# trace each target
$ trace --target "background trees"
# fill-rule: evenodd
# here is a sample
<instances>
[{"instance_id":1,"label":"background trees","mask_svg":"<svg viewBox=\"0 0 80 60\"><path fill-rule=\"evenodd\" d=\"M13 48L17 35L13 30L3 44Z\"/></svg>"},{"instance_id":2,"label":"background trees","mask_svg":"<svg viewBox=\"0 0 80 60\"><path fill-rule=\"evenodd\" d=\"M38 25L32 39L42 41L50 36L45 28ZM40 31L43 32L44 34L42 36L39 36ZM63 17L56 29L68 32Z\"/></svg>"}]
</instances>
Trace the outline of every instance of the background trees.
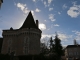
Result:
<instances>
[{"instance_id":1,"label":"background trees","mask_svg":"<svg viewBox=\"0 0 80 60\"><path fill-rule=\"evenodd\" d=\"M49 48L46 49L48 49L48 53L46 54L43 54L48 56L52 59L59 60L61 60L61 56L63 55L63 48L61 44L61 40L59 38L57 34L56 34L53 40L52 37L50 38L49 43ZM46 53L46 51L44 52Z\"/></svg>"},{"instance_id":2,"label":"background trees","mask_svg":"<svg viewBox=\"0 0 80 60\"><path fill-rule=\"evenodd\" d=\"M61 40L59 39L57 33L54 40L55 48L54 47L55 51L55 52L59 59L60 59L63 54L63 50L61 49L63 49L61 44Z\"/></svg>"}]
</instances>

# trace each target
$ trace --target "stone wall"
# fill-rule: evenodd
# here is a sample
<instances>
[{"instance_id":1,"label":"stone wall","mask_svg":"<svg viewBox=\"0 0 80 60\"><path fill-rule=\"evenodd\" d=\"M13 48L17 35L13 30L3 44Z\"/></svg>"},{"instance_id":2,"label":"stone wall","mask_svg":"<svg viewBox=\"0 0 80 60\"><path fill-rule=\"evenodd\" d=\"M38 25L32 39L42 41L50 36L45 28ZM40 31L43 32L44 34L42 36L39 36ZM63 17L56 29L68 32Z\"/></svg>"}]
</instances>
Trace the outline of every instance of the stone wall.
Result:
<instances>
[{"instance_id":1,"label":"stone wall","mask_svg":"<svg viewBox=\"0 0 80 60\"><path fill-rule=\"evenodd\" d=\"M31 29L26 28L26 29L21 29L22 30L18 29L18 30L3 30L3 34L2 35L3 35L3 46L2 46L2 51L1 52L2 52L2 54L6 54L9 53L8 49L9 50L9 47L10 47L10 53L14 51L16 56L18 56L18 55L25 55L25 52L24 52L24 45L27 47L27 54L26 54L27 55L27 54L31 54L31 55L39 54L40 53L40 38L41 38L41 30L38 30L38 29L32 29L32 28ZM26 45L24 41L26 39ZM10 46L9 46L10 45Z\"/></svg>"}]
</instances>

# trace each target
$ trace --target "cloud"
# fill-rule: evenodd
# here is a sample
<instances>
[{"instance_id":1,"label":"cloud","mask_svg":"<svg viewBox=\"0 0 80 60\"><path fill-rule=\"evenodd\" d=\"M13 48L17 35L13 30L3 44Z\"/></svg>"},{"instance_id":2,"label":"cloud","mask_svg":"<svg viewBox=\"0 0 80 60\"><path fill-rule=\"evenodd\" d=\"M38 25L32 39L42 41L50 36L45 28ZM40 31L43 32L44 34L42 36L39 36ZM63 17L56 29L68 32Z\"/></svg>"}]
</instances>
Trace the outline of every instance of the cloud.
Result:
<instances>
[{"instance_id":1,"label":"cloud","mask_svg":"<svg viewBox=\"0 0 80 60\"><path fill-rule=\"evenodd\" d=\"M27 4L17 3L16 6L21 9L24 13L28 13L29 11L26 5Z\"/></svg>"},{"instance_id":2,"label":"cloud","mask_svg":"<svg viewBox=\"0 0 80 60\"><path fill-rule=\"evenodd\" d=\"M49 14L49 18L51 21L55 21L57 19L55 19L53 14Z\"/></svg>"},{"instance_id":3,"label":"cloud","mask_svg":"<svg viewBox=\"0 0 80 60\"><path fill-rule=\"evenodd\" d=\"M74 32L75 32L76 35L80 35L80 32L75 30L76 31L71 31Z\"/></svg>"},{"instance_id":4,"label":"cloud","mask_svg":"<svg viewBox=\"0 0 80 60\"><path fill-rule=\"evenodd\" d=\"M75 37L76 40L80 40L80 31L71 31L74 32L76 36Z\"/></svg>"},{"instance_id":5,"label":"cloud","mask_svg":"<svg viewBox=\"0 0 80 60\"><path fill-rule=\"evenodd\" d=\"M37 2L39 0L32 0L33 2Z\"/></svg>"},{"instance_id":6,"label":"cloud","mask_svg":"<svg viewBox=\"0 0 80 60\"><path fill-rule=\"evenodd\" d=\"M41 41L42 42L46 44L47 46L49 44L50 38L51 36L53 39L54 40L56 34L42 34ZM63 42L67 41L73 37L73 35L68 35L64 33L58 31L58 35L59 39Z\"/></svg>"},{"instance_id":7,"label":"cloud","mask_svg":"<svg viewBox=\"0 0 80 60\"><path fill-rule=\"evenodd\" d=\"M58 14L61 14L59 11Z\"/></svg>"},{"instance_id":8,"label":"cloud","mask_svg":"<svg viewBox=\"0 0 80 60\"><path fill-rule=\"evenodd\" d=\"M46 22L48 20L43 20Z\"/></svg>"},{"instance_id":9,"label":"cloud","mask_svg":"<svg viewBox=\"0 0 80 60\"><path fill-rule=\"evenodd\" d=\"M42 2L44 3L45 7L47 7L47 5L46 1Z\"/></svg>"},{"instance_id":10,"label":"cloud","mask_svg":"<svg viewBox=\"0 0 80 60\"><path fill-rule=\"evenodd\" d=\"M55 24L53 25L59 27L61 25Z\"/></svg>"},{"instance_id":11,"label":"cloud","mask_svg":"<svg viewBox=\"0 0 80 60\"><path fill-rule=\"evenodd\" d=\"M68 9L67 14L73 18L75 18L79 16L80 14L80 5L76 5L76 3L73 3L73 6L69 8L69 11Z\"/></svg>"},{"instance_id":12,"label":"cloud","mask_svg":"<svg viewBox=\"0 0 80 60\"><path fill-rule=\"evenodd\" d=\"M50 5L53 0L48 0L48 6L50 6Z\"/></svg>"},{"instance_id":13,"label":"cloud","mask_svg":"<svg viewBox=\"0 0 80 60\"><path fill-rule=\"evenodd\" d=\"M77 1L73 1L72 4L75 5L76 5Z\"/></svg>"},{"instance_id":14,"label":"cloud","mask_svg":"<svg viewBox=\"0 0 80 60\"><path fill-rule=\"evenodd\" d=\"M58 35L61 40L65 40L66 41L70 38L72 38L72 35L68 35L63 33L58 33Z\"/></svg>"},{"instance_id":15,"label":"cloud","mask_svg":"<svg viewBox=\"0 0 80 60\"><path fill-rule=\"evenodd\" d=\"M43 34L41 39L48 37L49 38L52 36L48 34Z\"/></svg>"},{"instance_id":16,"label":"cloud","mask_svg":"<svg viewBox=\"0 0 80 60\"><path fill-rule=\"evenodd\" d=\"M53 9L54 8L49 8L49 11L52 11Z\"/></svg>"},{"instance_id":17,"label":"cloud","mask_svg":"<svg viewBox=\"0 0 80 60\"><path fill-rule=\"evenodd\" d=\"M34 11L32 10L31 9L32 15L34 15Z\"/></svg>"},{"instance_id":18,"label":"cloud","mask_svg":"<svg viewBox=\"0 0 80 60\"><path fill-rule=\"evenodd\" d=\"M45 45L49 46L50 38L52 37L54 41L55 35L56 34L43 34L41 40L41 42L47 44ZM62 42L66 41L70 38L72 38L72 35L68 35L60 32L58 32L58 36Z\"/></svg>"},{"instance_id":19,"label":"cloud","mask_svg":"<svg viewBox=\"0 0 80 60\"><path fill-rule=\"evenodd\" d=\"M36 2L36 0L31 0L34 2Z\"/></svg>"},{"instance_id":20,"label":"cloud","mask_svg":"<svg viewBox=\"0 0 80 60\"><path fill-rule=\"evenodd\" d=\"M17 8L18 6L21 10L25 10L24 9L26 5L26 4L17 3Z\"/></svg>"},{"instance_id":21,"label":"cloud","mask_svg":"<svg viewBox=\"0 0 80 60\"><path fill-rule=\"evenodd\" d=\"M0 29L0 32L2 32L2 29Z\"/></svg>"},{"instance_id":22,"label":"cloud","mask_svg":"<svg viewBox=\"0 0 80 60\"><path fill-rule=\"evenodd\" d=\"M46 29L49 30L50 30L50 28Z\"/></svg>"},{"instance_id":23,"label":"cloud","mask_svg":"<svg viewBox=\"0 0 80 60\"><path fill-rule=\"evenodd\" d=\"M40 25L39 23L39 27L41 30L45 30L46 29L46 25L42 23Z\"/></svg>"},{"instance_id":24,"label":"cloud","mask_svg":"<svg viewBox=\"0 0 80 60\"><path fill-rule=\"evenodd\" d=\"M41 10L37 8L36 8L35 12L40 12Z\"/></svg>"},{"instance_id":25,"label":"cloud","mask_svg":"<svg viewBox=\"0 0 80 60\"><path fill-rule=\"evenodd\" d=\"M48 46L50 40L51 39L49 38L54 36L54 34L42 34L41 41L41 42L46 44Z\"/></svg>"},{"instance_id":26,"label":"cloud","mask_svg":"<svg viewBox=\"0 0 80 60\"><path fill-rule=\"evenodd\" d=\"M36 3L37 2L41 0L39 0L31 0Z\"/></svg>"},{"instance_id":27,"label":"cloud","mask_svg":"<svg viewBox=\"0 0 80 60\"><path fill-rule=\"evenodd\" d=\"M0 37L2 37L1 33L2 35L2 29L0 29Z\"/></svg>"},{"instance_id":28,"label":"cloud","mask_svg":"<svg viewBox=\"0 0 80 60\"><path fill-rule=\"evenodd\" d=\"M64 9L68 8L67 7L65 3L62 7Z\"/></svg>"},{"instance_id":29,"label":"cloud","mask_svg":"<svg viewBox=\"0 0 80 60\"><path fill-rule=\"evenodd\" d=\"M41 0L42 2L45 6L45 7L49 7L51 4L53 0Z\"/></svg>"},{"instance_id":30,"label":"cloud","mask_svg":"<svg viewBox=\"0 0 80 60\"><path fill-rule=\"evenodd\" d=\"M66 41L70 38L72 38L72 35L68 35L64 33L60 32L58 32L58 36L62 41ZM43 34L41 39L47 38L48 39L51 37L53 37L53 40L55 38L55 34Z\"/></svg>"}]
</instances>

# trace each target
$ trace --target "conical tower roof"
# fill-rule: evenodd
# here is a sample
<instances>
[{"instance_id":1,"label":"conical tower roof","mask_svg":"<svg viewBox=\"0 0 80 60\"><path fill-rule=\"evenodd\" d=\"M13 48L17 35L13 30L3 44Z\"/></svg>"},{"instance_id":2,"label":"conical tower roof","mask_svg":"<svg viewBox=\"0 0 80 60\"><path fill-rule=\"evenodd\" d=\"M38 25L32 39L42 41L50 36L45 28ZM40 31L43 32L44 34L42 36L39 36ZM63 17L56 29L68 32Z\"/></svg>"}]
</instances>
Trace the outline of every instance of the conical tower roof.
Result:
<instances>
[{"instance_id":1,"label":"conical tower roof","mask_svg":"<svg viewBox=\"0 0 80 60\"><path fill-rule=\"evenodd\" d=\"M38 27L36 25L32 14L31 11L30 11L28 15L20 29L27 28L34 28L38 29Z\"/></svg>"}]
</instances>

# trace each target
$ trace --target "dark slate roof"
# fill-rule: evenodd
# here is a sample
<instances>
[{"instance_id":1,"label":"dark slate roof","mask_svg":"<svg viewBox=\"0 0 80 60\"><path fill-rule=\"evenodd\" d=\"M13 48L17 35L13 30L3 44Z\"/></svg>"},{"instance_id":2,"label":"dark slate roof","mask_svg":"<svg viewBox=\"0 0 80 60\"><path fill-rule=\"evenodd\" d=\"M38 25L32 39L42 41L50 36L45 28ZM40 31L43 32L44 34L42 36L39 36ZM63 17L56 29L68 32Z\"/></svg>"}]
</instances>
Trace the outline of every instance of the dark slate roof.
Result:
<instances>
[{"instance_id":1,"label":"dark slate roof","mask_svg":"<svg viewBox=\"0 0 80 60\"><path fill-rule=\"evenodd\" d=\"M33 17L31 11L30 11L28 15L23 24L20 28L20 29L27 28L34 28L38 29L38 27L36 25Z\"/></svg>"},{"instance_id":2,"label":"dark slate roof","mask_svg":"<svg viewBox=\"0 0 80 60\"><path fill-rule=\"evenodd\" d=\"M0 38L0 54L1 52L3 40L3 38Z\"/></svg>"},{"instance_id":3,"label":"dark slate roof","mask_svg":"<svg viewBox=\"0 0 80 60\"><path fill-rule=\"evenodd\" d=\"M69 45L65 48L69 48L80 47L80 45Z\"/></svg>"}]
</instances>

